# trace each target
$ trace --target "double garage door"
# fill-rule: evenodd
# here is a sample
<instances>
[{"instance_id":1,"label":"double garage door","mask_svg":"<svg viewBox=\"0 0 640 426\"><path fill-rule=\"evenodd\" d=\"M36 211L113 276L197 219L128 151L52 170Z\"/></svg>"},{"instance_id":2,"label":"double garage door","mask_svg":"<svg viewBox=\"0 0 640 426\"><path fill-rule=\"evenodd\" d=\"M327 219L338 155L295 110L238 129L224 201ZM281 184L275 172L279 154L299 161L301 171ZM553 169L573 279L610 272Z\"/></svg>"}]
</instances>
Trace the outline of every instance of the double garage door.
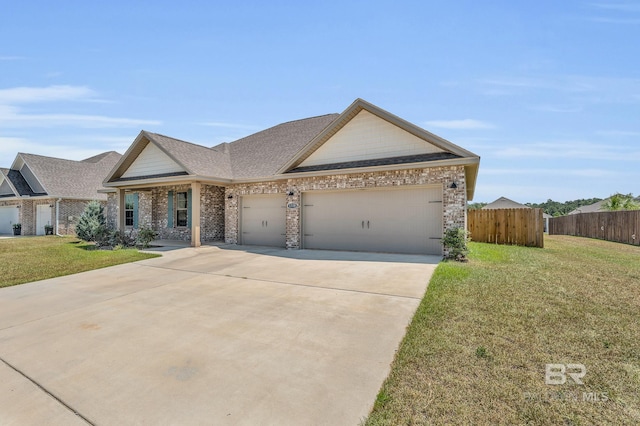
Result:
<instances>
[{"instance_id":1,"label":"double garage door","mask_svg":"<svg viewBox=\"0 0 640 426\"><path fill-rule=\"evenodd\" d=\"M442 220L442 192L440 187L425 188L304 192L302 196L302 247L308 249L323 249L424 254L441 254ZM286 213L286 199L282 196L243 196L242 215L242 244L253 244L285 247Z\"/></svg>"}]
</instances>

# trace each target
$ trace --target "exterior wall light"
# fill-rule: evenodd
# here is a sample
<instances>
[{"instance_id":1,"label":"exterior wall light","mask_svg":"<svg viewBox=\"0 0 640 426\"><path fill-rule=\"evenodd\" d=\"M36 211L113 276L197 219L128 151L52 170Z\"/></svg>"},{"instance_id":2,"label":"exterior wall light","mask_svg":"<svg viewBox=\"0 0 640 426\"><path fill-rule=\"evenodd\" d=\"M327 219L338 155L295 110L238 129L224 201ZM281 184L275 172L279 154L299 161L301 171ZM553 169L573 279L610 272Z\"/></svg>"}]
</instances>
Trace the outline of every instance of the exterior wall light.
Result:
<instances>
[{"instance_id":1,"label":"exterior wall light","mask_svg":"<svg viewBox=\"0 0 640 426\"><path fill-rule=\"evenodd\" d=\"M457 184L454 182L452 182L449 186L449 188L454 189L458 188L457 187Z\"/></svg>"}]
</instances>

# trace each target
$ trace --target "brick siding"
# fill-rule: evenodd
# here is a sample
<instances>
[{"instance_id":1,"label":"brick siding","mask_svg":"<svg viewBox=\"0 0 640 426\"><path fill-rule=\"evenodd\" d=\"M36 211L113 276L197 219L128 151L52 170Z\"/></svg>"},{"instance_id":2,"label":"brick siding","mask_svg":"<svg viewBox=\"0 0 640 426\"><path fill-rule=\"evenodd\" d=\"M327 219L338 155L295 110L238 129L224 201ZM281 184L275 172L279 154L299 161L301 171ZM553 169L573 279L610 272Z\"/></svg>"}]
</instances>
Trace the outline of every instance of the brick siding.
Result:
<instances>
[{"instance_id":1,"label":"brick siding","mask_svg":"<svg viewBox=\"0 0 640 426\"><path fill-rule=\"evenodd\" d=\"M169 191L173 191L173 216L177 205L177 192L187 192L191 187L190 183L184 185L162 186L143 191L133 191L138 193L138 221L139 227L149 227L158 233L158 239L191 241L191 227L177 227L174 215L173 226L169 228L168 195ZM224 188L212 185L202 185L200 198L201 208L201 242L223 241L225 233L224 210ZM109 193L107 204L107 225L112 229L117 228L117 218L118 210L116 193Z\"/></svg>"},{"instance_id":2,"label":"brick siding","mask_svg":"<svg viewBox=\"0 0 640 426\"><path fill-rule=\"evenodd\" d=\"M298 204L296 208L288 208L286 220L286 247L290 249L299 249L301 245L300 237L301 193L305 191L349 189L378 188L438 184L443 186L443 232L449 228L457 226L466 227L466 190L464 166L448 166L431 168L378 172L341 174L326 176L308 177L253 184L240 184L227 187L225 199L226 203L225 242L233 244L238 244L239 214L238 204L240 195L271 194L294 192L292 196L287 195L287 204L292 203ZM452 182L456 183L456 188L448 188Z\"/></svg>"}]
</instances>

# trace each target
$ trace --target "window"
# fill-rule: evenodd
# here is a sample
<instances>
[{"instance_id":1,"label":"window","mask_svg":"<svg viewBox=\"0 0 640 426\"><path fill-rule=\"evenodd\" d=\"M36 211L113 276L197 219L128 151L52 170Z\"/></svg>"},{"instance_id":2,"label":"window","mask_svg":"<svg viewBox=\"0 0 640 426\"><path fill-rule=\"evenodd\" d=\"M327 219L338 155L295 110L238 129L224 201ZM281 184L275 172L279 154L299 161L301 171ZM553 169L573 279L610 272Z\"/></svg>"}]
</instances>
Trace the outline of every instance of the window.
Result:
<instances>
[{"instance_id":1,"label":"window","mask_svg":"<svg viewBox=\"0 0 640 426\"><path fill-rule=\"evenodd\" d=\"M126 194L125 199L125 226L129 226L134 227L134 202L135 194Z\"/></svg>"},{"instance_id":2,"label":"window","mask_svg":"<svg viewBox=\"0 0 640 426\"><path fill-rule=\"evenodd\" d=\"M188 192L178 192L177 195L176 222L177 226L185 227L188 226Z\"/></svg>"}]
</instances>

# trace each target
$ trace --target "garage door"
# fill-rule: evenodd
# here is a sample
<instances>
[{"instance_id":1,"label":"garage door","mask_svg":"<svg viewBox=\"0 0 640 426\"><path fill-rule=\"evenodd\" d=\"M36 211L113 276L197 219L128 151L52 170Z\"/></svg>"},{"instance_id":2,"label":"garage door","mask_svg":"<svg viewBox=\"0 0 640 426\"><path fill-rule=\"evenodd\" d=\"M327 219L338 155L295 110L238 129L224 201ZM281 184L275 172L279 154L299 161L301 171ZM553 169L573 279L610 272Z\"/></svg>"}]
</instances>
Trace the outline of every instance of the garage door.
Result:
<instances>
[{"instance_id":1,"label":"garage door","mask_svg":"<svg viewBox=\"0 0 640 426\"><path fill-rule=\"evenodd\" d=\"M51 225L52 209L49 205L37 205L36 212L36 235L45 235L45 225Z\"/></svg>"},{"instance_id":2,"label":"garage door","mask_svg":"<svg viewBox=\"0 0 640 426\"><path fill-rule=\"evenodd\" d=\"M19 212L16 206L7 206L3 207L0 207L0 234L12 234L13 230L12 226L14 223L18 223Z\"/></svg>"},{"instance_id":3,"label":"garage door","mask_svg":"<svg viewBox=\"0 0 640 426\"><path fill-rule=\"evenodd\" d=\"M284 196L279 195L277 196L243 196L241 200L241 243L248 245L261 245L268 246L285 247L286 243L286 200Z\"/></svg>"},{"instance_id":4,"label":"garage door","mask_svg":"<svg viewBox=\"0 0 640 426\"><path fill-rule=\"evenodd\" d=\"M362 190L327 192L309 192L303 194L303 248L427 254L441 254L442 220L442 191L440 187L406 189Z\"/></svg>"}]
</instances>

